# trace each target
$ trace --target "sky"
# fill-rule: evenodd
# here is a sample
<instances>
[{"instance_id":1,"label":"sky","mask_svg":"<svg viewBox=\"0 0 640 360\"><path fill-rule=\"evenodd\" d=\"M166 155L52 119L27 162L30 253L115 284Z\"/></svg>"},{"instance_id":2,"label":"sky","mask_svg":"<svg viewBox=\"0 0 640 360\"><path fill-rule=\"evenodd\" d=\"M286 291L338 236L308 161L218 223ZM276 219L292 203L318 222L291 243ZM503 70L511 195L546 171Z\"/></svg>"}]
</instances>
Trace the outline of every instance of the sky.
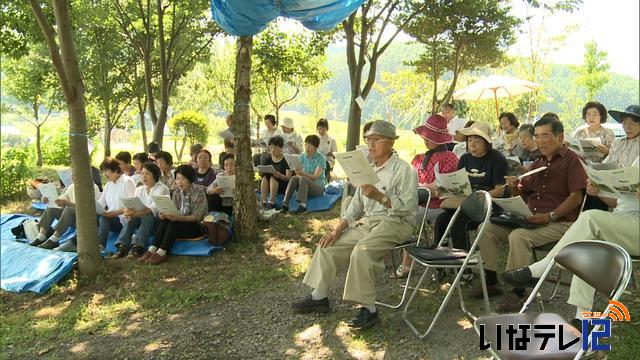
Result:
<instances>
[{"instance_id":1,"label":"sky","mask_svg":"<svg viewBox=\"0 0 640 360\"><path fill-rule=\"evenodd\" d=\"M572 13L562 13L545 19L544 26L546 36L553 37L565 33L566 26L576 26L576 31L572 32L565 40L563 47L550 53L548 61L554 63L580 65L583 61L585 43L594 39L599 49L607 52L607 59L611 67L611 71L640 79L640 29L639 24L640 0L584 0L580 9ZM516 44L508 51L511 55L529 55L528 35L520 33ZM514 15L523 18L527 15L525 0L511 0ZM299 31L303 27L297 22L285 20L279 22L279 26L286 31ZM396 41L410 41L411 37L405 35L397 36ZM535 18L534 24L540 22L540 18Z\"/></svg>"}]
</instances>

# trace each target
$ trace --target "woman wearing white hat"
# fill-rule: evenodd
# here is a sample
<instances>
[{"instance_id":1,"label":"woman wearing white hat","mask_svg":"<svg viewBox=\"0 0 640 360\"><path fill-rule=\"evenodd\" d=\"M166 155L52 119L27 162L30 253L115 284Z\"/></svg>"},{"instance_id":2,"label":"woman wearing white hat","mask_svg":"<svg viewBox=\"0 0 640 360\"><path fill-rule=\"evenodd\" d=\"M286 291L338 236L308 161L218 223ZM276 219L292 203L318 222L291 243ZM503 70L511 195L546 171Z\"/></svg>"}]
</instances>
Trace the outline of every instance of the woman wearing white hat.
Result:
<instances>
[{"instance_id":1,"label":"woman wearing white hat","mask_svg":"<svg viewBox=\"0 0 640 360\"><path fill-rule=\"evenodd\" d=\"M303 140L301 135L294 130L294 124L293 119L286 117L283 120L281 125L283 133L283 137L285 141L284 154L300 154L303 149Z\"/></svg>"}]
</instances>

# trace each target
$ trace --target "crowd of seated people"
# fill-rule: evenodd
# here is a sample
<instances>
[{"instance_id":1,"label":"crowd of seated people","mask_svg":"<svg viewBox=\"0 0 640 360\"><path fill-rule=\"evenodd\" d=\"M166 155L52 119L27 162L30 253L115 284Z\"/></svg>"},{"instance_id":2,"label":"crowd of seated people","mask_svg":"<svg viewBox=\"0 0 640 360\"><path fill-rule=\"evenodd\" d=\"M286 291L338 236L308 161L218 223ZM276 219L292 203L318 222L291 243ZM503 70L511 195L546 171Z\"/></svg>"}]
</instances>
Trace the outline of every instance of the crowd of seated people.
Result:
<instances>
[{"instance_id":1,"label":"crowd of seated people","mask_svg":"<svg viewBox=\"0 0 640 360\"><path fill-rule=\"evenodd\" d=\"M506 265L503 282L512 286L495 308L500 312L518 311L522 305L532 280L539 277L552 256L567 244L588 238L618 243L633 255L640 255L637 240L640 214L640 193L621 199L600 198L598 189L588 182L583 166L587 162L565 145L565 124L553 113L546 113L533 123L521 125L513 113L500 114L500 134L494 132L486 121L467 122L453 116L453 108L446 105L442 114L431 115L413 131L423 139L426 152L417 155L410 163L400 159L393 146L399 137L392 123L380 120L366 123L364 135L370 162L382 183L355 187L351 200L341 214L341 222L321 239L303 283L313 288L308 296L293 305L297 312L330 312L328 293L339 268L349 265L343 298L363 305L350 326L365 328L378 323L374 275L384 269L383 256L392 247L407 240L426 210L436 241L442 237L462 199L440 198L435 179L435 169L444 174L462 170L468 174L472 191L485 190L494 198L521 196L533 215L525 219L530 226L520 227L494 223L487 224L482 237L475 239L469 235L478 224L463 215L457 217L450 234L451 246L468 250L473 241L478 241L484 265L488 294L493 297L505 293L498 280L500 249L506 245ZM125 153L104 160L99 168L107 180L104 191L95 189L97 202L106 211L98 217L100 245L104 247L110 232L119 232L115 257L128 257L149 264L160 264L168 259L172 247L178 238L196 238L207 233L201 222L211 211L232 216L233 197L223 196L226 190L220 186L218 177L235 175L235 163L232 154L221 159L223 171L216 171L212 164L212 153L202 146L191 146L191 161L174 169L171 155L150 143L149 152L131 156ZM295 196L299 206L294 213L306 213L309 197L323 195L328 175L326 170L335 163L336 140L328 135L328 122L321 118L316 124L318 135L308 135L303 141L291 118L284 118L280 130L274 117L267 115L264 120L268 125L263 134L269 149L258 157L259 165L272 166L275 171L260 173L261 208L288 211L289 201ZM640 107L633 104L623 111L608 111L609 115L623 126L625 136L615 140L601 124L608 116L603 104L589 101L581 112L587 126L574 134L578 138L600 138L601 159L589 159L594 162L615 163L623 167L638 166L640 146ZM75 245L57 246L60 235L75 224L73 184L57 199L43 199L59 206L46 208L31 245L51 249L74 250ZM593 306L593 289L574 278L569 303L577 307L576 317ZM164 214L153 203L153 195L170 196L180 215ZM507 158L515 156L521 161L520 173L544 167L543 171L521 179L510 174ZM545 259L532 265L532 248L553 243L557 244ZM128 209L122 205L122 197L138 197L145 206L143 210ZM585 197L591 196L607 205L599 210L582 209ZM412 259L406 254L395 275L406 276ZM419 188L431 192L430 203L419 202ZM293 170L284 156L297 154L299 163ZM131 174L140 176L141 185L134 184ZM281 206L276 204L278 193L285 196ZM482 297L481 289L474 289L472 296ZM145 251L152 235L156 235L153 244ZM495 205L492 210L496 214L503 211ZM50 226L58 218L56 227Z\"/></svg>"}]
</instances>

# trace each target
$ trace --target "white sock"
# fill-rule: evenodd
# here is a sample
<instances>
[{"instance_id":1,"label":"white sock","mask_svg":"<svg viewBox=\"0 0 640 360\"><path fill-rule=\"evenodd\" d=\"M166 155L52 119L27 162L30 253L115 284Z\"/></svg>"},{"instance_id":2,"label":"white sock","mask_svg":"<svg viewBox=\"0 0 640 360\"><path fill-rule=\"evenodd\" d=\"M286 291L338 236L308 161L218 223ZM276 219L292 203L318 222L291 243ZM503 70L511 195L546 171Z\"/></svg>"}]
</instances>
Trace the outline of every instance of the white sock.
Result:
<instances>
[{"instance_id":1,"label":"white sock","mask_svg":"<svg viewBox=\"0 0 640 360\"><path fill-rule=\"evenodd\" d=\"M46 238L45 234L39 233L37 237L38 240L40 241L44 241Z\"/></svg>"},{"instance_id":2,"label":"white sock","mask_svg":"<svg viewBox=\"0 0 640 360\"><path fill-rule=\"evenodd\" d=\"M317 289L314 289L311 294L312 298L312 300L320 300L326 298L328 294L325 292L321 291Z\"/></svg>"},{"instance_id":3,"label":"white sock","mask_svg":"<svg viewBox=\"0 0 640 360\"><path fill-rule=\"evenodd\" d=\"M575 318L580 320L584 319L583 312L592 311L589 309L580 307L576 307L576 313Z\"/></svg>"},{"instance_id":4,"label":"white sock","mask_svg":"<svg viewBox=\"0 0 640 360\"><path fill-rule=\"evenodd\" d=\"M378 312L377 311L375 304L362 304L362 308L363 307L367 309L372 313Z\"/></svg>"},{"instance_id":5,"label":"white sock","mask_svg":"<svg viewBox=\"0 0 640 360\"><path fill-rule=\"evenodd\" d=\"M165 256L166 254L166 250L159 248L156 253L160 256Z\"/></svg>"},{"instance_id":6,"label":"white sock","mask_svg":"<svg viewBox=\"0 0 640 360\"><path fill-rule=\"evenodd\" d=\"M306 208L306 203L301 202L298 204L302 207Z\"/></svg>"},{"instance_id":7,"label":"white sock","mask_svg":"<svg viewBox=\"0 0 640 360\"><path fill-rule=\"evenodd\" d=\"M537 262L530 265L529 266L530 272L531 270L532 277L536 278L540 278L551 261L552 257L546 257L541 260Z\"/></svg>"},{"instance_id":8,"label":"white sock","mask_svg":"<svg viewBox=\"0 0 640 360\"><path fill-rule=\"evenodd\" d=\"M53 241L51 242L56 242L56 244L59 240L59 238L54 235L51 235L49 238L49 240ZM40 238L40 237L41 236L37 237Z\"/></svg>"},{"instance_id":9,"label":"white sock","mask_svg":"<svg viewBox=\"0 0 640 360\"><path fill-rule=\"evenodd\" d=\"M156 253L158 249L156 246L150 246L148 250L148 251L152 253Z\"/></svg>"}]
</instances>

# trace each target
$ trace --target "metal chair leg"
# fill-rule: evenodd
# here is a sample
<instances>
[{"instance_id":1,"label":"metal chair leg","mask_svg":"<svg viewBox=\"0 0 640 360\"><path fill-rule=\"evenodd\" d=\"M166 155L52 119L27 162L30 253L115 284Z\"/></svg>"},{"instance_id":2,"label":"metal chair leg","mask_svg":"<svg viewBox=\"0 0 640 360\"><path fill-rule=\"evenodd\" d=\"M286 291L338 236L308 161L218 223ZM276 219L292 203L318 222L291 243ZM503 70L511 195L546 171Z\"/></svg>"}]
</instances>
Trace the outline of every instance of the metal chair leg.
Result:
<instances>
[{"instance_id":1,"label":"metal chair leg","mask_svg":"<svg viewBox=\"0 0 640 360\"><path fill-rule=\"evenodd\" d=\"M381 306L393 309L399 309L403 304L406 298L406 296L410 287L410 285L409 287L411 276L413 271L414 262L412 261L410 268L404 287L401 299L398 304L394 305L379 301L376 301L375 304ZM416 292L419 288L419 286L416 286ZM395 274L395 269L394 272Z\"/></svg>"}]
</instances>

